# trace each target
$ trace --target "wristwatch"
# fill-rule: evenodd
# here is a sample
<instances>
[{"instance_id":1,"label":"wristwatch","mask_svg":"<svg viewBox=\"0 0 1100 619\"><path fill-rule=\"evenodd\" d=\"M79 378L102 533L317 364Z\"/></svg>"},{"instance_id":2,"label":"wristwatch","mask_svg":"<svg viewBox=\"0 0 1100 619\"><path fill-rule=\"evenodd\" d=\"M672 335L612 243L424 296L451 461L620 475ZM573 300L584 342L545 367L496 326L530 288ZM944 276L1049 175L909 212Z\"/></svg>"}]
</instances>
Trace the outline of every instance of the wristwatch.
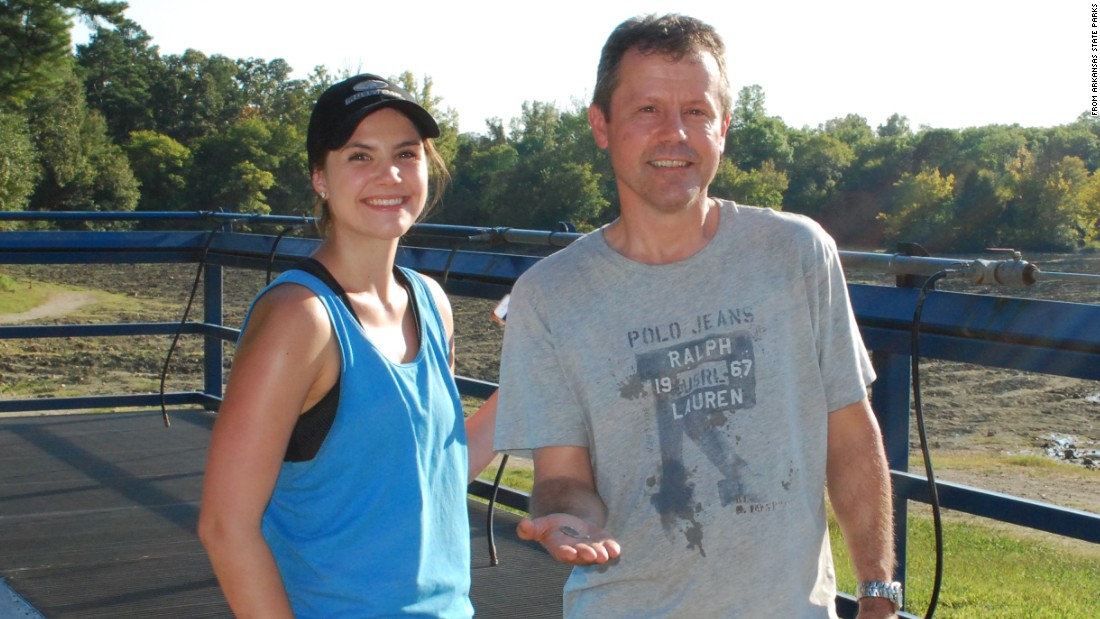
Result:
<instances>
[{"instance_id":1,"label":"wristwatch","mask_svg":"<svg viewBox=\"0 0 1100 619\"><path fill-rule=\"evenodd\" d=\"M899 611L903 605L903 596L902 587L899 582L891 582L872 581L868 582L860 582L857 587L856 592L857 599L868 597L878 597L888 599L893 605L895 611Z\"/></svg>"}]
</instances>

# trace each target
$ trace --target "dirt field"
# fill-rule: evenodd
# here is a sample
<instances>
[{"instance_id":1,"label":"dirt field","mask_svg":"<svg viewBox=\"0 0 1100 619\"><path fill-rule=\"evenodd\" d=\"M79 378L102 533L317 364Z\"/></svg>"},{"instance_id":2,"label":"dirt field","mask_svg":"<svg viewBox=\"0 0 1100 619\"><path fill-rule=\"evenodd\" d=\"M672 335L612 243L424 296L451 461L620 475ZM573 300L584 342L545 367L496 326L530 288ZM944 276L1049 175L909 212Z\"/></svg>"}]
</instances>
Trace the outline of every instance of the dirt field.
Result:
<instances>
[{"instance_id":1,"label":"dirt field","mask_svg":"<svg viewBox=\"0 0 1100 619\"><path fill-rule=\"evenodd\" d=\"M1075 459L1071 473L1052 475L1048 467L1035 466L1035 459L1011 457L1031 454L1058 461L1068 449L1085 456L1100 447L1100 382L927 360L922 366L923 397L928 434L938 478L1100 513L1100 460ZM155 391L170 339L163 337L36 340L0 340L0 398L118 393L121 384L137 392ZM51 281L71 290L53 297L53 309L41 307L23 316L0 316L0 322L34 324L57 322L179 321L195 276L194 267L173 265L80 267L0 265L0 272L25 285ZM455 299L458 373L495 382L503 329L489 318L494 301ZM225 284L227 324L239 325L248 303L264 284L265 273L227 271ZM1077 302L1100 303L1100 286L1041 282L1028 289L1010 291L1015 296L1032 296ZM200 375L198 342L184 340L171 365L169 388L193 389ZM1050 256L1033 260L1044 270L1100 273L1100 257ZM956 456L990 455L990 466L955 465ZM201 297L192 308L192 320L201 314ZM916 430L911 445L919 467ZM232 346L226 345L228 363Z\"/></svg>"}]
</instances>

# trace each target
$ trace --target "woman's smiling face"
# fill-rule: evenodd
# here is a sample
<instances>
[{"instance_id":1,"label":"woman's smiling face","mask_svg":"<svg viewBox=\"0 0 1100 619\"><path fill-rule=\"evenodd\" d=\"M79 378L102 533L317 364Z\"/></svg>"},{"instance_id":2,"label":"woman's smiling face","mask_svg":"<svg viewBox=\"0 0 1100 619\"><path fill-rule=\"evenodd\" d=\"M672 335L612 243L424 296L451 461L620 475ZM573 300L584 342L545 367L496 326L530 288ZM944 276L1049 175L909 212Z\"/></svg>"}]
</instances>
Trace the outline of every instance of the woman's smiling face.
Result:
<instances>
[{"instance_id":1,"label":"woman's smiling face","mask_svg":"<svg viewBox=\"0 0 1100 619\"><path fill-rule=\"evenodd\" d=\"M326 153L324 168L313 172L313 184L317 192L327 194L327 201L334 228L349 228L367 236L390 240L398 238L406 233L424 209L428 190L428 159L422 137L413 123L401 112L392 108L384 108L365 116L344 146Z\"/></svg>"}]
</instances>

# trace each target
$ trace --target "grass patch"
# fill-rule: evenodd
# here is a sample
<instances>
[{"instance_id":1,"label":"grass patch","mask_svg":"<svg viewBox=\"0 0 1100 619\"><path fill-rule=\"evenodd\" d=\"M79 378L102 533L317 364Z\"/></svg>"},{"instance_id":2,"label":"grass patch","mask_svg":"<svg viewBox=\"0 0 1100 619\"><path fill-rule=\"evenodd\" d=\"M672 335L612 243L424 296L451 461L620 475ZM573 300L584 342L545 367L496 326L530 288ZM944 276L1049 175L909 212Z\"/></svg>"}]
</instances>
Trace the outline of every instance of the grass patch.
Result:
<instances>
[{"instance_id":1,"label":"grass patch","mask_svg":"<svg viewBox=\"0 0 1100 619\"><path fill-rule=\"evenodd\" d=\"M1006 464L1019 467L1055 470L1072 465L1056 461L1050 458L1032 454L1018 454L1007 456L1004 460Z\"/></svg>"},{"instance_id":2,"label":"grass patch","mask_svg":"<svg viewBox=\"0 0 1100 619\"><path fill-rule=\"evenodd\" d=\"M505 467L501 482L502 485L529 493L533 485L533 469L528 461L512 457ZM479 475L479 478L489 482L493 482L497 473L499 462L499 458L491 464Z\"/></svg>"},{"instance_id":3,"label":"grass patch","mask_svg":"<svg viewBox=\"0 0 1100 619\"><path fill-rule=\"evenodd\" d=\"M1100 597L1086 592L1095 592L1100 576L1100 552L1084 547L1069 547L1059 541L1025 540L983 524L945 519L943 577L936 615L956 619L1053 619L1100 616ZM935 557L932 520L925 516L911 516L909 520L906 610L923 616L931 598ZM834 522L830 519L830 531L840 590L854 592L856 581L849 565L847 550ZM1066 592L1080 592L1070 596Z\"/></svg>"},{"instance_id":4,"label":"grass patch","mask_svg":"<svg viewBox=\"0 0 1100 619\"><path fill-rule=\"evenodd\" d=\"M151 336L15 339L0 341L0 398L32 398L142 393L156 393L160 387L160 374L171 338L167 336ZM44 303L55 293L78 292L92 294L95 300L69 310L60 317L45 318L46 322L63 322L69 324L172 321L180 319L181 311L179 303L140 296L131 291L112 292L81 286L72 281L62 282L44 281L37 272L14 272L9 270L2 276L6 282L14 282L14 291L4 291L7 287L0 285L0 314L16 314L26 312ZM169 391L194 389L201 384L202 368L202 339L198 337L182 338L174 355L167 386ZM122 282L129 281L122 272L113 279Z\"/></svg>"},{"instance_id":5,"label":"grass patch","mask_svg":"<svg viewBox=\"0 0 1100 619\"><path fill-rule=\"evenodd\" d=\"M39 282L29 280L25 281L18 280L0 273L0 314L16 314L25 312L44 303L51 293L62 290L67 288L58 285Z\"/></svg>"},{"instance_id":6,"label":"grass patch","mask_svg":"<svg viewBox=\"0 0 1100 619\"><path fill-rule=\"evenodd\" d=\"M1053 619L1100 616L1100 596L1092 595L1100 578L1100 547L1093 544L946 510L943 514L944 534L943 579L937 607L937 616L965 619ZM1000 477L1040 479L1052 487L1088 483L1095 478L1095 472L1035 454L1004 454L984 452L952 452L932 455L938 479L949 479L961 474L992 482ZM923 616L931 598L935 561L932 519L928 507L917 503L908 518L906 611ZM830 533L840 589L852 593L856 585L844 542L830 512ZM918 454L911 459L911 470L924 474L922 461ZM1067 595L1066 591L1079 591L1082 595Z\"/></svg>"}]
</instances>

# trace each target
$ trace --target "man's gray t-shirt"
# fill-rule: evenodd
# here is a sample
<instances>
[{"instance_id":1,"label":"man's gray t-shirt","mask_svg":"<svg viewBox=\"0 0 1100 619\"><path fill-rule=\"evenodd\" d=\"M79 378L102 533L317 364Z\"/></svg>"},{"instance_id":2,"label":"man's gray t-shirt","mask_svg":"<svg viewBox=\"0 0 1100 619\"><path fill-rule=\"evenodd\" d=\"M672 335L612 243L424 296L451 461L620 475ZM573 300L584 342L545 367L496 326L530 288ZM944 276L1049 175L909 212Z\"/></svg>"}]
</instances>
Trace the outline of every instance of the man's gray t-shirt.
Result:
<instances>
[{"instance_id":1,"label":"man's gray t-shirt","mask_svg":"<svg viewBox=\"0 0 1100 619\"><path fill-rule=\"evenodd\" d=\"M614 252L598 230L537 264L520 278L512 292L502 357L496 449L510 453L557 445L588 447L598 491L609 509L606 531L622 544L622 556L612 565L575 568L565 588L566 617L834 617L835 580L827 534L824 498L827 413L863 399L874 374L854 320L835 243L815 222L803 217L722 201L718 230L706 247L685 260L666 265L641 265Z\"/></svg>"}]
</instances>

